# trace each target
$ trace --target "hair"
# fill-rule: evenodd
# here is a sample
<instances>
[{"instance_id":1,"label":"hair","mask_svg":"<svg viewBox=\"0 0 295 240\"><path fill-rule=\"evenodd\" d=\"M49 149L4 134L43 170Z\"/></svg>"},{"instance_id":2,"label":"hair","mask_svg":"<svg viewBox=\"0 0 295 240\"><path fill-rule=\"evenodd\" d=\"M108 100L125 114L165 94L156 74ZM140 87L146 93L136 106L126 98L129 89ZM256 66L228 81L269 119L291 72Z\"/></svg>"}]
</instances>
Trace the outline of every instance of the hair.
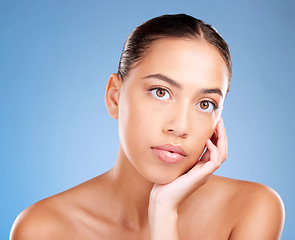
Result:
<instances>
[{"instance_id":1,"label":"hair","mask_svg":"<svg viewBox=\"0 0 295 240\"><path fill-rule=\"evenodd\" d=\"M124 45L118 68L118 76L123 81L127 76L131 69L145 57L150 46L157 40L165 38L174 38L197 39L202 39L213 45L219 52L223 58L227 66L229 74L229 84L232 74L232 64L231 57L228 45L214 27L200 20L185 14L177 14L173 15L164 15L148 20L133 30L132 32L128 37Z\"/></svg>"}]
</instances>

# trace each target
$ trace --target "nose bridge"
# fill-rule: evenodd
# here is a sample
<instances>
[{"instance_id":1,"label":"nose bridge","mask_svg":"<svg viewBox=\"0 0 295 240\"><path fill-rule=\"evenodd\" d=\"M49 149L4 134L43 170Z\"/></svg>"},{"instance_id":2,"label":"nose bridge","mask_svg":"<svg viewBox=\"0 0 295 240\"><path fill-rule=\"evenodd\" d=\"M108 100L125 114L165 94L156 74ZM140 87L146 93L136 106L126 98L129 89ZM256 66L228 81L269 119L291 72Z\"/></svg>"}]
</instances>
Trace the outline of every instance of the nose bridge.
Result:
<instances>
[{"instance_id":1,"label":"nose bridge","mask_svg":"<svg viewBox=\"0 0 295 240\"><path fill-rule=\"evenodd\" d=\"M189 102L187 101L189 100L185 100L181 101L180 103L180 101L175 104L174 107L170 122L171 123L171 128L175 134L182 136L186 136L189 134L190 122L190 115L191 111Z\"/></svg>"}]
</instances>

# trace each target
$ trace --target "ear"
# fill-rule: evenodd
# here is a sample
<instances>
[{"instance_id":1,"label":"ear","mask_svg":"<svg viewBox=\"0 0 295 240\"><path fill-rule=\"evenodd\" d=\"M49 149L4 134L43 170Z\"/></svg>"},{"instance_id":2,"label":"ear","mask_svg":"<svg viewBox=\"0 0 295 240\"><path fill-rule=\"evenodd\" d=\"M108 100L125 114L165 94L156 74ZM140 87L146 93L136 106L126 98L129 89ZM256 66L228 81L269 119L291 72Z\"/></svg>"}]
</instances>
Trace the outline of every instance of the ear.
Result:
<instances>
[{"instance_id":1,"label":"ear","mask_svg":"<svg viewBox=\"0 0 295 240\"><path fill-rule=\"evenodd\" d=\"M114 119L118 119L118 107L120 91L122 83L117 74L112 74L109 79L107 85L105 95L105 103L109 113Z\"/></svg>"}]
</instances>

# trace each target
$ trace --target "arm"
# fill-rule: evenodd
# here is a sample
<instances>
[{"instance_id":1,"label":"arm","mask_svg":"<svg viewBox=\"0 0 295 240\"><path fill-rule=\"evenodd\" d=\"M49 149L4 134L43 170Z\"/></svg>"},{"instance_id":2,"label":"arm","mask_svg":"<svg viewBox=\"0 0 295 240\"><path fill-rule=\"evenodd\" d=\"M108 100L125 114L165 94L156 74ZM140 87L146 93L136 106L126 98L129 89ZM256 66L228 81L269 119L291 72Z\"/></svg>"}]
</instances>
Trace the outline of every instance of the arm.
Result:
<instances>
[{"instance_id":1,"label":"arm","mask_svg":"<svg viewBox=\"0 0 295 240\"><path fill-rule=\"evenodd\" d=\"M181 202L189 196L206 182L206 181L221 164L225 161L227 153L227 142L225 130L222 120L220 120L217 125L216 130L216 137L217 139L214 145L211 140L207 140L206 146L207 150L199 162L197 162L193 168L188 172L182 175L175 180L168 184L160 185L155 184L150 194L149 213L150 237L151 240L160 240L164 239L175 240L181 239L179 237L177 225L178 221L178 208Z\"/></svg>"}]
</instances>

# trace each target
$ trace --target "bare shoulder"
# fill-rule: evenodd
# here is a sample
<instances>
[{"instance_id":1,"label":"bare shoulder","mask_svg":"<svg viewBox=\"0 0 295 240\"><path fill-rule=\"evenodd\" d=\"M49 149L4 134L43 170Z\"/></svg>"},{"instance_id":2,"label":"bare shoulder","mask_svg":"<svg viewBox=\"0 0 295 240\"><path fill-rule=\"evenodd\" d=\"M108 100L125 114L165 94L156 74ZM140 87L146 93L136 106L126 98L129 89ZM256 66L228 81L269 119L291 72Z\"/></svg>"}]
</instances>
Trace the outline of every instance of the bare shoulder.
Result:
<instances>
[{"instance_id":1,"label":"bare shoulder","mask_svg":"<svg viewBox=\"0 0 295 240\"><path fill-rule=\"evenodd\" d=\"M63 217L61 213L55 205L53 199L45 199L38 202L29 207L19 214L15 221L11 230L10 240L35 239L60 239L56 236L61 236L64 228L62 226L64 225L63 221L62 223Z\"/></svg>"},{"instance_id":2,"label":"bare shoulder","mask_svg":"<svg viewBox=\"0 0 295 240\"><path fill-rule=\"evenodd\" d=\"M219 185L222 190L228 193L230 206L232 211L236 212L234 226L229 239L266 239L264 240L273 239L279 239L283 228L285 215L283 202L279 195L271 188L262 184L257 183L214 176L212 180L214 185Z\"/></svg>"},{"instance_id":3,"label":"bare shoulder","mask_svg":"<svg viewBox=\"0 0 295 240\"><path fill-rule=\"evenodd\" d=\"M78 239L82 228L88 229L87 224L89 222L93 219L96 209L100 209L97 205L101 190L103 184L100 184L102 177L99 176L63 192L42 200L29 207L19 214L15 221L11 230L10 240L35 239L40 239L44 240L49 239Z\"/></svg>"}]
</instances>

